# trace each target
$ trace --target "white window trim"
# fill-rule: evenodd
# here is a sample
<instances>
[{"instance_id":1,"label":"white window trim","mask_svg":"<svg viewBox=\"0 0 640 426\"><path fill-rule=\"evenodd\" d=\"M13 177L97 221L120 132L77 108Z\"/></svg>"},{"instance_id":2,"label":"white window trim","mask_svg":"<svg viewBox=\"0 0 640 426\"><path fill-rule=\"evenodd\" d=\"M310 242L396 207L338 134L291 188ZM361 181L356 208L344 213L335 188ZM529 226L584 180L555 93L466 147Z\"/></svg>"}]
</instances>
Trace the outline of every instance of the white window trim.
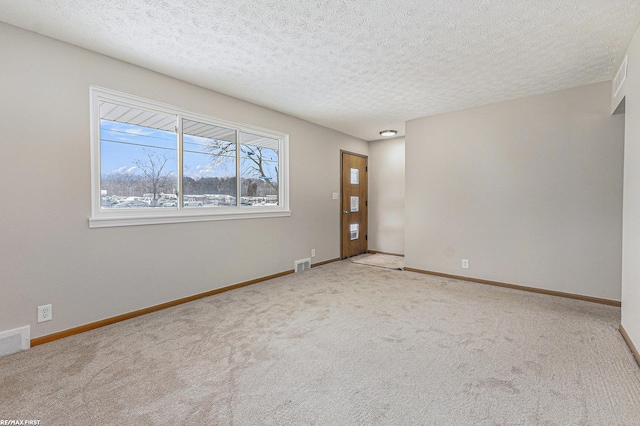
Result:
<instances>
[{"instance_id":1,"label":"white window trim","mask_svg":"<svg viewBox=\"0 0 640 426\"><path fill-rule=\"evenodd\" d=\"M287 134L250 125L232 122L195 113L162 103L100 87L90 86L90 121L91 143L91 197L92 213L88 223L90 228L193 222L281 217L291 216L289 205L289 167L288 148L289 138ZM239 132L247 132L279 140L279 194L279 206L267 207L242 206L180 209L121 209L123 210L101 208L100 114L100 100L172 115L218 126L234 129ZM180 197L183 190L180 186Z\"/></svg>"}]
</instances>

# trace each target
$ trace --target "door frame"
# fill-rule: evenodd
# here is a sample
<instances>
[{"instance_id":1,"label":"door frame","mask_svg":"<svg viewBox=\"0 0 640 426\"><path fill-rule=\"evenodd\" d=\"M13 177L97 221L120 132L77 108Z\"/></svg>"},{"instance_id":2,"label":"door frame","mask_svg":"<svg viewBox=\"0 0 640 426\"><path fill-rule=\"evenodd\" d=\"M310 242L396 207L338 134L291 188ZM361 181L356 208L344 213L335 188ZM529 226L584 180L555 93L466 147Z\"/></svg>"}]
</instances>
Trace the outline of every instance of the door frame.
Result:
<instances>
[{"instance_id":1,"label":"door frame","mask_svg":"<svg viewBox=\"0 0 640 426\"><path fill-rule=\"evenodd\" d=\"M366 171L365 175L367 180L366 195L366 201L365 199L367 210L366 219L367 223L366 226L367 232L365 235L365 253L368 252L368 194L368 155L366 155L341 149L340 152L340 208L339 213L340 219L339 223L340 229L340 238L339 242L340 246L340 258L341 260L346 258L344 251L343 242L345 237L344 232L344 222L346 219L346 215L342 215L344 210L349 210L351 206L344 206L344 197L343 190L344 178L343 174L344 166L343 162L344 154L360 157L366 159Z\"/></svg>"}]
</instances>

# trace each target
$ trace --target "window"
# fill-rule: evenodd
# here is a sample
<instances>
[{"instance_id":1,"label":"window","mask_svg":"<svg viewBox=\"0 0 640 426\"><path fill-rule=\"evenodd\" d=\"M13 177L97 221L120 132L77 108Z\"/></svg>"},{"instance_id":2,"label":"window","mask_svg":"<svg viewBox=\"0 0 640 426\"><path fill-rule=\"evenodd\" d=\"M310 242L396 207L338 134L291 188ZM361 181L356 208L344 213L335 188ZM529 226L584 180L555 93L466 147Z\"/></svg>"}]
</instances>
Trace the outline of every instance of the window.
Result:
<instances>
[{"instance_id":1,"label":"window","mask_svg":"<svg viewBox=\"0 0 640 426\"><path fill-rule=\"evenodd\" d=\"M90 227L96 227L283 216L288 216L288 135L247 125L234 123L181 110L171 106L100 88L91 87L92 178L92 216L89 222Z\"/></svg>"}]
</instances>

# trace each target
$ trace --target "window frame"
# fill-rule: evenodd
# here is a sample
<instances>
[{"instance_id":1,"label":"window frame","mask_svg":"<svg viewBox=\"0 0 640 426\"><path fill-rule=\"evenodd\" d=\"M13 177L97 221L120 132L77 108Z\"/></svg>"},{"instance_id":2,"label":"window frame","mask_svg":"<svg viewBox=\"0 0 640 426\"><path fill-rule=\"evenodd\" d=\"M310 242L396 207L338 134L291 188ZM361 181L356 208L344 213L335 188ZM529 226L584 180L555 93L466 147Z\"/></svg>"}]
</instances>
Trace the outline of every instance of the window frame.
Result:
<instances>
[{"instance_id":1,"label":"window frame","mask_svg":"<svg viewBox=\"0 0 640 426\"><path fill-rule=\"evenodd\" d=\"M89 220L89 228L193 222L281 217L291 216L289 205L289 166L288 151L289 135L284 133L246 124L237 123L192 112L167 104L96 86L90 86L90 129L91 151L91 216ZM101 156L100 133L100 101L108 102L158 113L176 115L176 138L179 203L178 208L138 209L105 209L101 207ZM278 206L242 206L240 191L237 195L237 206L186 208L182 206L183 190L183 148L182 119L191 120L232 129L238 132L245 132L278 140ZM238 166L236 172L237 181L242 182ZM238 163L240 150L236 149L236 154Z\"/></svg>"}]
</instances>

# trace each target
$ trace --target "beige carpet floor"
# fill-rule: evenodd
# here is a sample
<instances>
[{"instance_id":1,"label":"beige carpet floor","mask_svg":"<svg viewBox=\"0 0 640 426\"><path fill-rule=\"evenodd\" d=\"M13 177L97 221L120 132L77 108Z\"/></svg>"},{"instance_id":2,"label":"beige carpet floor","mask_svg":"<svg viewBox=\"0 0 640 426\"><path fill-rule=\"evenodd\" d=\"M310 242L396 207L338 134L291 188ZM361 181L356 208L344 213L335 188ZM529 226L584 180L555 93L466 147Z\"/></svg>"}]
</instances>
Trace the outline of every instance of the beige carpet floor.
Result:
<instances>
[{"instance_id":1,"label":"beige carpet floor","mask_svg":"<svg viewBox=\"0 0 640 426\"><path fill-rule=\"evenodd\" d=\"M57 341L0 359L0 419L39 419L42 425L111 424L330 425L388 424L393 425L638 425L640 421L640 371L617 329L620 315L618 308L437 277L372 267L343 261L232 291Z\"/></svg>"},{"instance_id":2,"label":"beige carpet floor","mask_svg":"<svg viewBox=\"0 0 640 426\"><path fill-rule=\"evenodd\" d=\"M404 258L400 256L388 255L386 254L376 253L374 254L365 254L357 256L350 258L352 262L370 266L374 266L379 267L390 269L401 270L404 268Z\"/></svg>"}]
</instances>

